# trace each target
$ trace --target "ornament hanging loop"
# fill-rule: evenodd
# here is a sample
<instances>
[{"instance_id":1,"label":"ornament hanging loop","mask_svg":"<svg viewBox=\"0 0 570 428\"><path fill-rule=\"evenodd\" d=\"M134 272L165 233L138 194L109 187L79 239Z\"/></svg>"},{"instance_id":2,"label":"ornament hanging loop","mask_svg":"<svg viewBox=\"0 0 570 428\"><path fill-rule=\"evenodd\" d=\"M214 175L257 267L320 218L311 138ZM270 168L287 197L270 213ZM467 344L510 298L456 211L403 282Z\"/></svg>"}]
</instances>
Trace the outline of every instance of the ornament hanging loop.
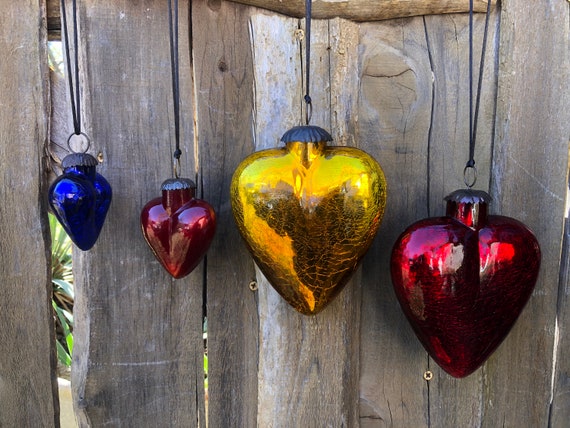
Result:
<instances>
[{"instance_id":1,"label":"ornament hanging loop","mask_svg":"<svg viewBox=\"0 0 570 428\"><path fill-rule=\"evenodd\" d=\"M312 102L311 98L307 93L304 98L306 104L305 115L306 125L309 125L312 117Z\"/></svg>"},{"instance_id":2,"label":"ornament hanging loop","mask_svg":"<svg viewBox=\"0 0 570 428\"><path fill-rule=\"evenodd\" d=\"M81 132L79 133L74 133L70 135L67 141L67 146L72 153L86 153L89 149L91 145L91 140L85 133ZM75 143L79 144L78 150L74 149L71 145L75 146L74 142Z\"/></svg>"},{"instance_id":3,"label":"ornament hanging loop","mask_svg":"<svg viewBox=\"0 0 570 428\"><path fill-rule=\"evenodd\" d=\"M180 158L181 157L176 157L174 158L173 167L173 172L174 176L176 179L180 178L181 165Z\"/></svg>"},{"instance_id":4,"label":"ornament hanging loop","mask_svg":"<svg viewBox=\"0 0 570 428\"><path fill-rule=\"evenodd\" d=\"M474 164L468 163L465 167L463 172L465 185L470 189L476 184L477 178L477 170Z\"/></svg>"}]
</instances>

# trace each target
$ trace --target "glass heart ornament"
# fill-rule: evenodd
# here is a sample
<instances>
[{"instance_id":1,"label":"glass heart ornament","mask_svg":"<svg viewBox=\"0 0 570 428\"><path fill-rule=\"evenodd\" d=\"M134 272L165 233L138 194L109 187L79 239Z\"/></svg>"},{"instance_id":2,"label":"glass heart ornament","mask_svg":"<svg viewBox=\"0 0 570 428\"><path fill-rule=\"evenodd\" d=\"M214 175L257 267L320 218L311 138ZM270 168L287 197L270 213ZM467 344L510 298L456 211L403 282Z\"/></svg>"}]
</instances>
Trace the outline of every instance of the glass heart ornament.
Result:
<instances>
[{"instance_id":1,"label":"glass heart ornament","mask_svg":"<svg viewBox=\"0 0 570 428\"><path fill-rule=\"evenodd\" d=\"M216 228L216 218L214 210L206 201L195 198L196 185L193 181L185 178L173 178L163 182L161 188L162 196L149 201L142 210L140 219L143 236L157 259L167 272L176 279L183 278L195 269L205 255L213 239Z\"/></svg>"},{"instance_id":2,"label":"glass heart ornament","mask_svg":"<svg viewBox=\"0 0 570 428\"><path fill-rule=\"evenodd\" d=\"M48 191L48 202L54 214L66 232L77 247L84 251L89 250L96 243L105 220L112 198L112 189L107 180L100 174L96 172L97 159L86 153L73 153L66 156L62 162L63 173L53 182Z\"/></svg>"},{"instance_id":3,"label":"glass heart ornament","mask_svg":"<svg viewBox=\"0 0 570 428\"><path fill-rule=\"evenodd\" d=\"M256 264L278 293L296 310L305 315L316 314L335 298L347 283L372 243L382 219L386 198L386 183L382 169L373 157L358 148L329 146L330 134L322 128L307 125L292 128L282 136L285 147L263 150L252 154L242 161L234 173L231 184L231 199L233 214L238 228Z\"/></svg>"},{"instance_id":4,"label":"glass heart ornament","mask_svg":"<svg viewBox=\"0 0 570 428\"><path fill-rule=\"evenodd\" d=\"M446 197L447 205L446 216L421 220L408 227L394 244L391 260L391 274L396 295L405 314L418 338L431 357L450 375L460 378L469 375L484 363L508 334L532 294L539 272L541 256L539 245L533 233L522 223L512 218L488 214L489 195L482 191L468 189L456 191Z\"/></svg>"}]
</instances>

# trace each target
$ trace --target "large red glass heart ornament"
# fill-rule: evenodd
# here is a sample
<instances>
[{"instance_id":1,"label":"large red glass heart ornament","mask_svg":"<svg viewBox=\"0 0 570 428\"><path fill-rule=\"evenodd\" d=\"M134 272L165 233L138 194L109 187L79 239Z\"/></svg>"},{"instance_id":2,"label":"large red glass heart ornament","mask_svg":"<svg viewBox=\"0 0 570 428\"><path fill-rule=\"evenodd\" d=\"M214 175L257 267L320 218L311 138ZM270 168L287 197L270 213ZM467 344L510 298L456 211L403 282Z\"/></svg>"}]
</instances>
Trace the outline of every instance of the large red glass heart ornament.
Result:
<instances>
[{"instance_id":1,"label":"large red glass heart ornament","mask_svg":"<svg viewBox=\"0 0 570 428\"><path fill-rule=\"evenodd\" d=\"M399 237L394 246L391 261L391 273L396 295L406 316L420 341L433 359L448 373L459 378L469 375L484 363L508 334L531 295L537 279L541 257L539 245L533 233L522 223L509 217L487 214L489 195L483 191L459 190L447 196L447 216L421 220L412 225Z\"/></svg>"},{"instance_id":2,"label":"large red glass heart ornament","mask_svg":"<svg viewBox=\"0 0 570 428\"><path fill-rule=\"evenodd\" d=\"M161 264L174 278L179 279L189 274L199 263L206 253L214 236L216 225L215 211L207 202L194 198L196 186L191 180L182 178L164 180L162 187L162 197L156 198L148 202L143 209L141 215L141 220L142 231L146 241Z\"/></svg>"},{"instance_id":3,"label":"large red glass heart ornament","mask_svg":"<svg viewBox=\"0 0 570 428\"><path fill-rule=\"evenodd\" d=\"M231 185L231 200L234 217L240 232L257 265L275 289L290 305L303 314L315 314L322 310L345 286L374 239L383 215L386 197L386 185L382 169L370 155L356 148L327 146L327 142L333 140L327 131L315 126L303 126L291 129L282 137L285 147L260 151L249 156L236 168Z\"/></svg>"}]
</instances>

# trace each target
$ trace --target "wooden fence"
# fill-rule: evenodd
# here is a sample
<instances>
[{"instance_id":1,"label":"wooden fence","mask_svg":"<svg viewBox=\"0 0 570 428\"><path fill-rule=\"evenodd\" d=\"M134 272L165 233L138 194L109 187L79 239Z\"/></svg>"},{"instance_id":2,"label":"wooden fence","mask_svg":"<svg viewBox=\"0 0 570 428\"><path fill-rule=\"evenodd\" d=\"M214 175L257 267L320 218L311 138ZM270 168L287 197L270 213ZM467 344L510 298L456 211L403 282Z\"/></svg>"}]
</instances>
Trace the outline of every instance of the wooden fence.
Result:
<instances>
[{"instance_id":1,"label":"wooden fence","mask_svg":"<svg viewBox=\"0 0 570 428\"><path fill-rule=\"evenodd\" d=\"M240 238L230 213L229 184L233 171L244 157L259 149L276 146L283 131L299 123L302 87L299 39L295 33L303 21L253 6L262 2L208 0L182 1L181 52L183 175L198 179L201 195L213 205L218 215L218 232L205 262L185 280L172 280L157 263L143 240L138 219L144 203L158 195L161 182L170 176L173 135L166 0L113 1L82 0L79 9L84 127L104 160L99 169L112 185L115 196L99 241L90 252L74 252L76 282L75 343L72 382L75 410L80 426L185 427L220 427L497 427L564 427L570 419L570 300L568 227L564 228L570 127L570 4L567 0L533 1L502 0L493 10L484 79L477 151L478 187L493 194L492 211L520 219L536 232L544 259L536 290L509 337L483 367L462 381L452 378L433 363L414 336L397 303L389 276L389 252L398 234L416 219L443 214L443 196L462 186L468 139L468 16L464 13L427 15L368 22L342 19L351 14L339 6L339 16L313 21L313 123L331 130L336 144L362 147L383 166L389 186L386 214L377 237L359 272L335 301L317 317L299 315L280 299L255 267ZM43 1L0 1L0 240L2 297L0 309L0 427L46 427L59 425L50 291L46 193L49 168L50 98L46 48L46 9ZM203 366L203 307L207 311L209 371L206 401ZM484 15L475 16L475 47L481 46ZM379 2L378 8L391 9L399 2ZM314 7L327 10L326 1L316 1ZM429 382L423 379L427 369L435 374ZM302 16L299 0L292 7ZM376 2L352 1L360 6ZM258 291L249 289L255 279Z\"/></svg>"}]
</instances>

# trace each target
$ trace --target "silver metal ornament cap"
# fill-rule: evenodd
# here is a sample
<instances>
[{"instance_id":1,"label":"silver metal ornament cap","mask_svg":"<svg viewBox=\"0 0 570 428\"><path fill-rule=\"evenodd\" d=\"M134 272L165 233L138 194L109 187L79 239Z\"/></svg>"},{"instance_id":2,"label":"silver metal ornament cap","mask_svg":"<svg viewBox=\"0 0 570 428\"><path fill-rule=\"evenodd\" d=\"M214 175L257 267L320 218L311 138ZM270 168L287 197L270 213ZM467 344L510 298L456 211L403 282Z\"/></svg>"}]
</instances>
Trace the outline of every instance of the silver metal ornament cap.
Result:
<instances>
[{"instance_id":1,"label":"silver metal ornament cap","mask_svg":"<svg viewBox=\"0 0 570 428\"><path fill-rule=\"evenodd\" d=\"M489 203L492 201L492 197L486 192L481 190L465 189L461 189L453 192L445 197L444 200L449 202L453 202L461 204L468 204Z\"/></svg>"},{"instance_id":2,"label":"silver metal ornament cap","mask_svg":"<svg viewBox=\"0 0 570 428\"><path fill-rule=\"evenodd\" d=\"M161 186L161 190L170 191L175 190L192 189L196 189L196 184L192 180L185 178L171 178L173 179L168 179L163 182Z\"/></svg>"},{"instance_id":3,"label":"silver metal ornament cap","mask_svg":"<svg viewBox=\"0 0 570 428\"><path fill-rule=\"evenodd\" d=\"M487 221L488 208L488 204L492 199L490 195L484 191L468 189L462 189L456 191L445 197L447 202L446 215L454 218L469 227L476 230L485 225Z\"/></svg>"}]
</instances>

